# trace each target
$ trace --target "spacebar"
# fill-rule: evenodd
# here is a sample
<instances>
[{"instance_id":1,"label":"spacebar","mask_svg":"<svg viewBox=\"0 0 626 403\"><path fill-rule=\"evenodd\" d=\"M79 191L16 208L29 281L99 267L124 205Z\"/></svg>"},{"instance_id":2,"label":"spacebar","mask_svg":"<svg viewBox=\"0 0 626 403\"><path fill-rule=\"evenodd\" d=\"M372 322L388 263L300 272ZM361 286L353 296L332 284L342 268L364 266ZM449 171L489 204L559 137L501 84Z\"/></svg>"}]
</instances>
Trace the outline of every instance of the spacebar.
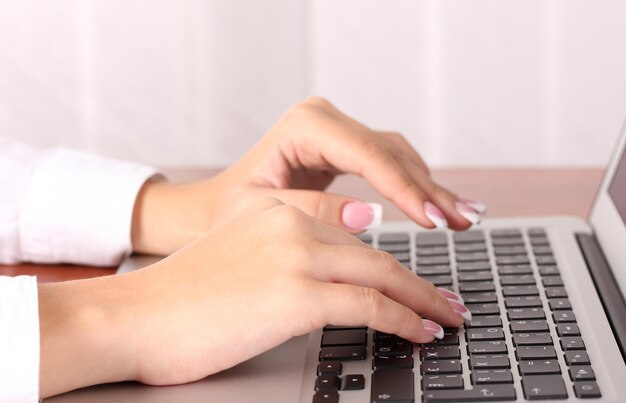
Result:
<instances>
[{"instance_id":1,"label":"spacebar","mask_svg":"<svg viewBox=\"0 0 626 403\"><path fill-rule=\"evenodd\" d=\"M484 402L510 400L516 400L516 393L513 385L488 385L490 386L479 387L469 390L430 390L424 391L423 398L423 403L432 403L457 402L461 401L472 402Z\"/></svg>"}]
</instances>

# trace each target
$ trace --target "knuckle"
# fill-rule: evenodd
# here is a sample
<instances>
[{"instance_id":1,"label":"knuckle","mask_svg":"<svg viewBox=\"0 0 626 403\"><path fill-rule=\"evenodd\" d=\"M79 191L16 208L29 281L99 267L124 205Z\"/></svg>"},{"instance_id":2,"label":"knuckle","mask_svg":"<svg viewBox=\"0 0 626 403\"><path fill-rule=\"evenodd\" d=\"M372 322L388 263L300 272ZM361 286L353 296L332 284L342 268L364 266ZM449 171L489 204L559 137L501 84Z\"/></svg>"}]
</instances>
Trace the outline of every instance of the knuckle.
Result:
<instances>
[{"instance_id":1,"label":"knuckle","mask_svg":"<svg viewBox=\"0 0 626 403\"><path fill-rule=\"evenodd\" d=\"M386 273L389 272L395 271L398 262L394 256L387 252L383 251L375 251L378 257L378 265L380 270L384 270Z\"/></svg>"},{"instance_id":2,"label":"knuckle","mask_svg":"<svg viewBox=\"0 0 626 403\"><path fill-rule=\"evenodd\" d=\"M378 316L381 312L382 307L382 303L381 294L376 290L372 288L365 287L361 289L361 296L362 304L364 311L368 313L370 317L374 317Z\"/></svg>"},{"instance_id":3,"label":"knuckle","mask_svg":"<svg viewBox=\"0 0 626 403\"><path fill-rule=\"evenodd\" d=\"M378 160L384 163L390 161L394 158L388 147L382 143L378 141L374 140L368 140L365 145L367 156L370 160Z\"/></svg>"}]
</instances>

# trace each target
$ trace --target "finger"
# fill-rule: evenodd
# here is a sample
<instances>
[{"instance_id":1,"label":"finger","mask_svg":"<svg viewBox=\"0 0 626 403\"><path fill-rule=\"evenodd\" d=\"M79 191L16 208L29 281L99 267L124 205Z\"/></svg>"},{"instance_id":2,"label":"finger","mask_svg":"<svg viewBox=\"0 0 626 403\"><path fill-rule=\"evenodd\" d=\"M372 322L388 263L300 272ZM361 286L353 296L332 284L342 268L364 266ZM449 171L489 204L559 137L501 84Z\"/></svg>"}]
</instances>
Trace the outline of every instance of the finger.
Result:
<instances>
[{"instance_id":1,"label":"finger","mask_svg":"<svg viewBox=\"0 0 626 403\"><path fill-rule=\"evenodd\" d=\"M406 139L406 138L399 133L395 132L377 131L377 133L384 138L394 146L398 152L403 153L409 157L427 176L430 176L430 171L428 167L419 154L415 149Z\"/></svg>"},{"instance_id":2,"label":"finger","mask_svg":"<svg viewBox=\"0 0 626 403\"><path fill-rule=\"evenodd\" d=\"M429 201L432 203L443 213L450 228L459 230L467 228L472 225L480 222L480 216L477 211L466 204L454 193L440 185L427 175L411 160L405 157L402 162L405 169L426 195Z\"/></svg>"},{"instance_id":3,"label":"finger","mask_svg":"<svg viewBox=\"0 0 626 403\"><path fill-rule=\"evenodd\" d=\"M318 258L314 264L310 266L308 275L320 281L336 283L352 284L375 289L396 301L410 308L422 316L446 326L458 326L463 323L464 319L471 319L468 309L451 304L445 296L430 283L408 270L391 255L381 251L348 245L321 245L315 254Z\"/></svg>"},{"instance_id":4,"label":"finger","mask_svg":"<svg viewBox=\"0 0 626 403\"><path fill-rule=\"evenodd\" d=\"M394 334L416 343L428 343L434 340L436 333L438 337L443 337L443 330L441 326L431 321L422 320L419 315L407 307L392 300L375 289L344 284L320 283L316 282L313 288L314 295L311 299L315 305L309 309L315 323L338 325L363 325L387 333Z\"/></svg>"},{"instance_id":5,"label":"finger","mask_svg":"<svg viewBox=\"0 0 626 403\"><path fill-rule=\"evenodd\" d=\"M365 230L379 227L382 220L382 206L377 203L364 202L357 199L331 193L311 190L289 189L275 189L262 187L255 190L262 195L275 197L287 204L298 207L311 216L351 233L358 233Z\"/></svg>"}]
</instances>

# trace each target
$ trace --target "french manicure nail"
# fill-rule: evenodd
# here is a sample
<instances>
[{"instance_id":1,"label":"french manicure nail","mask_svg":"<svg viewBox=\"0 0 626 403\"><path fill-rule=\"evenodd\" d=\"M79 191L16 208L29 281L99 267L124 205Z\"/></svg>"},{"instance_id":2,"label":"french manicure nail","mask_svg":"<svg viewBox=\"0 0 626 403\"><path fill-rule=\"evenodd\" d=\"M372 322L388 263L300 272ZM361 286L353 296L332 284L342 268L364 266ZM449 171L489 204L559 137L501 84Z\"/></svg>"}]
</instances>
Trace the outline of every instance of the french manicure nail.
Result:
<instances>
[{"instance_id":1,"label":"french manicure nail","mask_svg":"<svg viewBox=\"0 0 626 403\"><path fill-rule=\"evenodd\" d=\"M444 288L438 287L437 289L439 293L443 295L446 298L455 300L462 304L464 304L464 302L463 298L459 295L449 290Z\"/></svg>"},{"instance_id":2,"label":"french manicure nail","mask_svg":"<svg viewBox=\"0 0 626 403\"><path fill-rule=\"evenodd\" d=\"M467 321L471 321L472 317L472 315L468 308L464 305L455 300L448 298L448 302L451 307L453 311L459 314Z\"/></svg>"},{"instance_id":3,"label":"french manicure nail","mask_svg":"<svg viewBox=\"0 0 626 403\"><path fill-rule=\"evenodd\" d=\"M424 202L424 210L426 215L429 219L435 226L437 228L444 228L448 226L448 222L443 214L440 209L430 202Z\"/></svg>"},{"instance_id":4,"label":"french manicure nail","mask_svg":"<svg viewBox=\"0 0 626 403\"><path fill-rule=\"evenodd\" d=\"M341 218L343 223L348 227L354 229L361 230L375 228L379 227L382 221L382 205L377 203L371 203L357 201L353 202L348 202L343 206Z\"/></svg>"},{"instance_id":5,"label":"french manicure nail","mask_svg":"<svg viewBox=\"0 0 626 403\"><path fill-rule=\"evenodd\" d=\"M423 319L422 322L424 329L426 333L431 334L436 338L441 340L444 336L444 331L442 327L438 324L434 322L427 319Z\"/></svg>"},{"instance_id":6,"label":"french manicure nail","mask_svg":"<svg viewBox=\"0 0 626 403\"><path fill-rule=\"evenodd\" d=\"M484 214L487 210L487 207L482 203L478 201L471 199L463 197L461 197L457 199L464 204L468 206L480 214Z\"/></svg>"},{"instance_id":7,"label":"french manicure nail","mask_svg":"<svg viewBox=\"0 0 626 403\"><path fill-rule=\"evenodd\" d=\"M460 202L455 202L455 206L457 210L462 216L473 224L476 224L480 222L480 217L475 210L471 208L465 204Z\"/></svg>"}]
</instances>

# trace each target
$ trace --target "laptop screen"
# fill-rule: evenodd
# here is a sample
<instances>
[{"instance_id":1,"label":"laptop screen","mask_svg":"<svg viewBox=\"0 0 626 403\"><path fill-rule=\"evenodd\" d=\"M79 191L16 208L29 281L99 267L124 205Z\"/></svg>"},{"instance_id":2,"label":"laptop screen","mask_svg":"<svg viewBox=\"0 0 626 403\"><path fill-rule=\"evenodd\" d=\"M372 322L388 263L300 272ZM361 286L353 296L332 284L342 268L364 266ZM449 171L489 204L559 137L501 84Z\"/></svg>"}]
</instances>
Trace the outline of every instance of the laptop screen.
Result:
<instances>
[{"instance_id":1,"label":"laptop screen","mask_svg":"<svg viewBox=\"0 0 626 403\"><path fill-rule=\"evenodd\" d=\"M609 186L609 193L614 204L619 213L624 224L626 225L626 148L622 153L620 160L617 166L612 180Z\"/></svg>"}]
</instances>

